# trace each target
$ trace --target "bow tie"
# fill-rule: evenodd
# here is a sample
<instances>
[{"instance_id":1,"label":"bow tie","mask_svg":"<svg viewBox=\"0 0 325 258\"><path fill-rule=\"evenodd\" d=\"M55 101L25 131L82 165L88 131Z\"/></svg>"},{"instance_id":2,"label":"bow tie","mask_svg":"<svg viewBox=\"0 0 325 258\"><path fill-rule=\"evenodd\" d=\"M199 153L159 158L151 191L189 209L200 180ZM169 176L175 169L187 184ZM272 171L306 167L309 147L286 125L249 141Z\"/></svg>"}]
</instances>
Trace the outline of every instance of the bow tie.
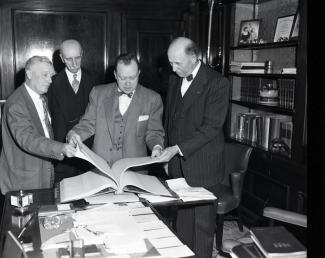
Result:
<instances>
[{"instance_id":1,"label":"bow tie","mask_svg":"<svg viewBox=\"0 0 325 258\"><path fill-rule=\"evenodd\" d=\"M129 97L130 98L132 98L133 94L133 92L127 93L120 91L118 91L118 95L119 97L123 95L125 95Z\"/></svg>"},{"instance_id":2,"label":"bow tie","mask_svg":"<svg viewBox=\"0 0 325 258\"><path fill-rule=\"evenodd\" d=\"M187 79L185 80L189 81L193 80L193 75L191 74L185 78Z\"/></svg>"}]
</instances>

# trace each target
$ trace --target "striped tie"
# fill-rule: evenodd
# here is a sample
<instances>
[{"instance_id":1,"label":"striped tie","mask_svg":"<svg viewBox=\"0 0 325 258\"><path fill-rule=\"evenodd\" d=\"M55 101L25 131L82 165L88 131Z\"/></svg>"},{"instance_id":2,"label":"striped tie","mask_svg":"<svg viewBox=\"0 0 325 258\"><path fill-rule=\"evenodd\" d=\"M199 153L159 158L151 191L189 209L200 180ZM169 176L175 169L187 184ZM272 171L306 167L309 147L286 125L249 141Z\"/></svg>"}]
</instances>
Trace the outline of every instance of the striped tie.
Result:
<instances>
[{"instance_id":1,"label":"striped tie","mask_svg":"<svg viewBox=\"0 0 325 258\"><path fill-rule=\"evenodd\" d=\"M75 93L77 93L79 88L79 81L77 79L77 73L75 73L74 72L73 77L74 78L72 82L72 87Z\"/></svg>"},{"instance_id":2,"label":"striped tie","mask_svg":"<svg viewBox=\"0 0 325 258\"><path fill-rule=\"evenodd\" d=\"M50 138L53 139L53 133L51 123L49 117L49 113L46 99L45 98L42 94L40 97L41 101L42 100L44 115L44 121L49 134Z\"/></svg>"}]
</instances>

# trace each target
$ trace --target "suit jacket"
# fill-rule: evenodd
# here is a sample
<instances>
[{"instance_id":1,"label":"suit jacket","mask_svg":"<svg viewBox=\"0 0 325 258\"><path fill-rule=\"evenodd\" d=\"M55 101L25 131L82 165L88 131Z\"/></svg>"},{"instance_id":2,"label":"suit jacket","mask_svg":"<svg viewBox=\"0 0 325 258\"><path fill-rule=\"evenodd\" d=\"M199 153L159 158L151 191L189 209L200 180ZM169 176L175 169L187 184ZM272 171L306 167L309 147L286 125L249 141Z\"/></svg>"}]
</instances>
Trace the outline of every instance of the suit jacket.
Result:
<instances>
[{"instance_id":1,"label":"suit jacket","mask_svg":"<svg viewBox=\"0 0 325 258\"><path fill-rule=\"evenodd\" d=\"M163 147L164 135L164 130L162 124L162 120L163 106L161 98L159 94L138 84L131 102L128 108L128 112L123 141L123 158L130 157L136 157L147 156L147 147L151 150L157 143ZM117 101L115 97L116 83L98 85L93 88L90 94L89 103L84 114L79 123L71 129L81 136L82 141L94 134L94 138L93 151L108 161L112 164L113 162L110 152L113 150L114 137L113 133L114 125L114 101Z\"/></svg>"},{"instance_id":2,"label":"suit jacket","mask_svg":"<svg viewBox=\"0 0 325 258\"><path fill-rule=\"evenodd\" d=\"M169 171L172 176L179 175L179 169L183 170L183 175L189 184L193 186L200 186L207 187L215 185L222 181L224 173L223 157L224 139L223 127L228 108L229 94L229 81L220 74L201 63L201 67L184 96L182 105L176 102L180 99L182 79L173 74L170 79L165 108L165 116L166 146L171 146L177 144L184 156L176 155L169 163ZM175 115L176 110L178 113L177 118ZM179 109L176 109L177 105Z\"/></svg>"},{"instance_id":3,"label":"suit jacket","mask_svg":"<svg viewBox=\"0 0 325 258\"><path fill-rule=\"evenodd\" d=\"M68 132L78 121L76 121L73 125L69 127L68 119L67 114L69 110L68 106L71 101L68 96L67 92L72 90L72 89L65 71L64 69L53 77L53 81L51 85L47 94L49 102L49 108L51 113L53 129L54 137L56 141L65 142L66 135ZM81 106L80 108L82 111L81 115L83 115L88 103L89 99L89 95L94 83L89 73L82 69L81 82L80 80L79 89L84 88Z\"/></svg>"},{"instance_id":4,"label":"suit jacket","mask_svg":"<svg viewBox=\"0 0 325 258\"><path fill-rule=\"evenodd\" d=\"M25 189L35 189L48 188L52 187L50 179L53 174L53 166L50 159L64 159L61 154L62 144L51 139L46 138L35 106L23 83L23 85L15 90L13 94L9 97L4 106L2 121L2 135L3 143L0 161L0 185L2 193L5 194L7 191Z\"/></svg>"}]
</instances>

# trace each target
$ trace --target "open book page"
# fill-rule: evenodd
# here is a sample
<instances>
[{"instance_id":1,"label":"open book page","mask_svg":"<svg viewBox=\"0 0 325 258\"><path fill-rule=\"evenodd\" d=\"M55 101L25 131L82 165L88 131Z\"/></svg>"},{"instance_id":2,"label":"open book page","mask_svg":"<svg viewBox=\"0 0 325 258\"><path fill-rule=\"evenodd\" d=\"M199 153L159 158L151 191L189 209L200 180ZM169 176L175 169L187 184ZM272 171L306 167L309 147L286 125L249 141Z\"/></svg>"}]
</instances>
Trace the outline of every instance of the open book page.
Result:
<instances>
[{"instance_id":1,"label":"open book page","mask_svg":"<svg viewBox=\"0 0 325 258\"><path fill-rule=\"evenodd\" d=\"M95 153L91 150L84 144L77 144L76 149L78 150L77 151L74 156L85 160L91 163L92 164L102 172L104 173L114 180L114 181L118 186L117 177L114 177L112 170L108 164L108 162L104 159Z\"/></svg>"},{"instance_id":2,"label":"open book page","mask_svg":"<svg viewBox=\"0 0 325 258\"><path fill-rule=\"evenodd\" d=\"M116 183L106 176L101 174L90 171L82 174L74 177L66 178L60 182L60 202L67 202L73 200L82 199L97 193L107 188L111 188L111 191L117 190L117 186Z\"/></svg>"},{"instance_id":3,"label":"open book page","mask_svg":"<svg viewBox=\"0 0 325 258\"><path fill-rule=\"evenodd\" d=\"M126 171L123 175L121 179L120 191L127 191L131 189L126 189L127 186L134 186L146 191L147 192L152 194L166 196L171 197L172 195L167 189L159 180L156 176L145 175L138 173L130 171Z\"/></svg>"},{"instance_id":4,"label":"open book page","mask_svg":"<svg viewBox=\"0 0 325 258\"><path fill-rule=\"evenodd\" d=\"M111 177L115 181L118 186L121 179L122 175L127 169L131 167L135 167L152 164L162 161L158 158L151 158L150 156L146 157L125 158L117 161L112 165L112 168L110 168L106 160L105 160L91 150L86 146L86 145L82 144L77 146L77 150L76 157L86 160L92 164L96 167L101 171Z\"/></svg>"}]
</instances>

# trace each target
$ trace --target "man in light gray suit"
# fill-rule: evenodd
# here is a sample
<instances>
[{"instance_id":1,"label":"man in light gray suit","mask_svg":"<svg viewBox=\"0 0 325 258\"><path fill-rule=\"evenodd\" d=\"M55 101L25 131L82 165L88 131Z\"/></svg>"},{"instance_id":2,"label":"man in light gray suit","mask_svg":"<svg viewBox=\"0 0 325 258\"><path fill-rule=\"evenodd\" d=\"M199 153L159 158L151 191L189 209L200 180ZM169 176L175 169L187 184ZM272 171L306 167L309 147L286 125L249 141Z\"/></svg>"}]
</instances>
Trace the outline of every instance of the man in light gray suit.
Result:
<instances>
[{"instance_id":1,"label":"man in light gray suit","mask_svg":"<svg viewBox=\"0 0 325 258\"><path fill-rule=\"evenodd\" d=\"M151 156L156 157L160 155L163 147L164 133L162 122L163 105L160 95L151 90L146 88L138 83L140 73L138 60L135 55L129 54L123 54L118 57L116 61L114 74L116 79L115 83L100 85L93 88L90 94L90 99L84 115L80 120L78 124L74 126L67 136L68 141L75 144L79 141L83 141L94 134L94 138L93 151L108 161L110 165L121 158L147 156L147 147L151 152Z\"/></svg>"},{"instance_id":2,"label":"man in light gray suit","mask_svg":"<svg viewBox=\"0 0 325 258\"><path fill-rule=\"evenodd\" d=\"M46 57L38 56L34 56L26 62L25 71L25 82L13 92L6 102L4 106L2 122L2 135L3 145L0 160L0 185L2 194L11 191L23 189L34 189L49 188L53 186L53 166L50 159L62 160L65 156L72 157L76 151L74 147L65 143L57 142L53 140L53 135L50 115L47 108L46 99L44 95L48 90L54 70L51 61Z\"/></svg>"}]
</instances>

